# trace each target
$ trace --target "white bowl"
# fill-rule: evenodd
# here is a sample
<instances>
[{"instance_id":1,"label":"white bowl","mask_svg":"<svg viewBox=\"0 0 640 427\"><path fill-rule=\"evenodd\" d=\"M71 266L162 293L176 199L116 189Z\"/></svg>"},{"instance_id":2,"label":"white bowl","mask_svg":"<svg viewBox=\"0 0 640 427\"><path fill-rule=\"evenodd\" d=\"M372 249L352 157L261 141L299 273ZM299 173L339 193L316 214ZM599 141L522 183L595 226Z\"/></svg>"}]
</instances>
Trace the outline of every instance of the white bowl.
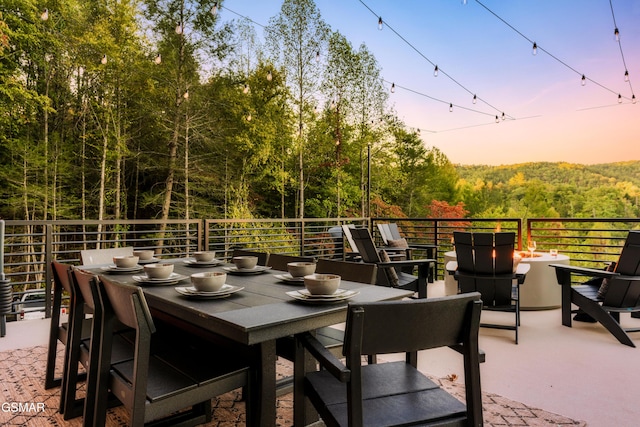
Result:
<instances>
[{"instance_id":1,"label":"white bowl","mask_svg":"<svg viewBox=\"0 0 640 427\"><path fill-rule=\"evenodd\" d=\"M151 279L165 279L169 278L172 273L174 269L174 264L168 263L157 263L155 264L144 265L144 269L147 275Z\"/></svg>"},{"instance_id":2,"label":"white bowl","mask_svg":"<svg viewBox=\"0 0 640 427\"><path fill-rule=\"evenodd\" d=\"M254 256L237 256L232 258L232 261L238 269L252 269L256 267L258 261L258 257Z\"/></svg>"},{"instance_id":3,"label":"white bowl","mask_svg":"<svg viewBox=\"0 0 640 427\"><path fill-rule=\"evenodd\" d=\"M138 256L140 261L141 260L148 260L152 259L154 255L154 251L150 250L134 250L133 253L134 256Z\"/></svg>"},{"instance_id":4,"label":"white bowl","mask_svg":"<svg viewBox=\"0 0 640 427\"><path fill-rule=\"evenodd\" d=\"M196 290L206 292L214 292L220 290L225 283L227 274L223 272L202 272L200 273L195 273L191 275L191 281Z\"/></svg>"},{"instance_id":5,"label":"white bowl","mask_svg":"<svg viewBox=\"0 0 640 427\"><path fill-rule=\"evenodd\" d=\"M312 262L291 262L287 264L287 269L290 275L294 277L303 277L315 273L316 268L316 264Z\"/></svg>"},{"instance_id":6,"label":"white bowl","mask_svg":"<svg viewBox=\"0 0 640 427\"><path fill-rule=\"evenodd\" d=\"M335 293L339 287L341 279L339 275L329 274L313 274L304 277L304 285L311 295L331 295Z\"/></svg>"},{"instance_id":7,"label":"white bowl","mask_svg":"<svg viewBox=\"0 0 640 427\"><path fill-rule=\"evenodd\" d=\"M213 251L201 251L197 252L194 252L193 255L197 262L212 262L215 257L215 252Z\"/></svg>"},{"instance_id":8,"label":"white bowl","mask_svg":"<svg viewBox=\"0 0 640 427\"><path fill-rule=\"evenodd\" d=\"M132 268L136 266L139 260L139 256L128 255L126 256L117 256L113 257L113 261L115 265L119 268Z\"/></svg>"}]
</instances>

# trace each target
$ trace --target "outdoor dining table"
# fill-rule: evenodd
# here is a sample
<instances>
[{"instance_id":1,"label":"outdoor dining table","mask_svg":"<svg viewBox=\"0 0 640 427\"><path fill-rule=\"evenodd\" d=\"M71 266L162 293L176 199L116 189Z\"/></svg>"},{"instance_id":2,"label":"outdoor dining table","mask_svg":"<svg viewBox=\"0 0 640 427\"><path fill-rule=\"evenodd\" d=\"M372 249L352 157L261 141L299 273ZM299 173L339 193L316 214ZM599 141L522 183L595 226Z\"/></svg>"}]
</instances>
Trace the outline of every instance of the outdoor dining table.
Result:
<instances>
[{"instance_id":1,"label":"outdoor dining table","mask_svg":"<svg viewBox=\"0 0 640 427\"><path fill-rule=\"evenodd\" d=\"M303 287L285 283L275 276L287 272L266 270L258 274L238 275L228 274L226 283L243 289L224 298L216 299L196 299L183 296L176 291L175 286L189 286L189 280L185 279L178 284L168 286L146 285L134 281L133 276L145 273L109 275L113 280L142 286L152 315L175 320L177 325L194 326L246 346L252 360L257 378L257 390L252 391L254 406L246 409L252 413L252 424L258 426L274 426L276 419L276 340L281 338L327 326L344 322L346 318L347 301L322 304L310 304L294 299L285 293ZM356 290L360 293L347 300L353 302L365 302L401 299L411 295L410 291L346 281L342 280L340 289ZM222 271L231 264L223 264L212 267L195 267L192 259L161 260L174 263L174 272L187 277L196 272ZM99 274L105 274L104 268L94 268L87 268Z\"/></svg>"}]
</instances>

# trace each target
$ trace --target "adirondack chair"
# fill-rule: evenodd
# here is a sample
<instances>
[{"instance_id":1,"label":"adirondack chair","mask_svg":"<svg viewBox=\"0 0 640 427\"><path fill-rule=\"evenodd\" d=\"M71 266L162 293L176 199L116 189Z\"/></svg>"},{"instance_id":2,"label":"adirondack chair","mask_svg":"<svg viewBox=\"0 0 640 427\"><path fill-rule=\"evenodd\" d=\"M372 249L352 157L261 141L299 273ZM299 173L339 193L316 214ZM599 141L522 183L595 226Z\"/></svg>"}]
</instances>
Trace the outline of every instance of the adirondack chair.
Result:
<instances>
[{"instance_id":1,"label":"adirondack chair","mask_svg":"<svg viewBox=\"0 0 640 427\"><path fill-rule=\"evenodd\" d=\"M452 271L459 285L460 293L475 292L481 292L484 310L510 312L515 314L515 320L513 325L480 323L482 327L515 330L515 343L518 344L518 327L520 323L519 287L524 281L529 268L529 264L517 265L518 269L514 270L514 254L515 232L488 233L454 232L454 240L456 249L457 261L447 264L447 270Z\"/></svg>"},{"instance_id":2,"label":"adirondack chair","mask_svg":"<svg viewBox=\"0 0 640 427\"><path fill-rule=\"evenodd\" d=\"M434 259L405 260L393 261L386 256L386 252L377 249L370 233L368 229L364 228L351 229L351 235L361 257L364 262L376 264L378 269L377 285L387 286L413 290L418 293L419 298L427 298L427 281L431 266L435 263ZM418 267L418 276L402 271L407 267Z\"/></svg>"},{"instance_id":3,"label":"adirondack chair","mask_svg":"<svg viewBox=\"0 0 640 427\"><path fill-rule=\"evenodd\" d=\"M388 251L398 250L405 251L407 258L412 258L415 251L426 253L426 258L435 259L436 261L429 275L429 282L433 282L434 278L434 273L437 269L437 251L438 246L434 244L417 243L407 242L406 238L401 235L398 225L395 223L378 223L378 229L381 237L385 245L384 249Z\"/></svg>"},{"instance_id":4,"label":"adirondack chair","mask_svg":"<svg viewBox=\"0 0 640 427\"><path fill-rule=\"evenodd\" d=\"M620 313L640 313L640 231L630 231L625 242L614 271L600 270L567 265L551 264L555 269L558 282L562 287L562 325L572 327L572 313L579 310L572 310L572 304L604 326L607 330L623 344L636 347L627 332L639 332L640 328L623 328L620 324ZM572 275L577 275L603 278L603 285L587 284L572 286Z\"/></svg>"}]
</instances>

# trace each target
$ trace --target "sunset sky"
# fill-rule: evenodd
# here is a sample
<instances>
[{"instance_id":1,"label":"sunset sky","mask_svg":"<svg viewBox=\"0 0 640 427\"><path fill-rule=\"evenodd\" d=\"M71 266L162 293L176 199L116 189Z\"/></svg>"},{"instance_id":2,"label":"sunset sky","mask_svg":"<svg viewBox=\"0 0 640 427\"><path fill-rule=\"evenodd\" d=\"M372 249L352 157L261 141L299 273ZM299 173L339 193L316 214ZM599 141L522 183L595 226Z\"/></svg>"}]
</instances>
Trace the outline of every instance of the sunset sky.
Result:
<instances>
[{"instance_id":1,"label":"sunset sky","mask_svg":"<svg viewBox=\"0 0 640 427\"><path fill-rule=\"evenodd\" d=\"M566 162L591 164L640 159L640 102L631 103L632 93L640 98L640 0L466 0L382 0L314 0L326 23L346 36L356 50L362 42L377 58L386 86L397 85L389 101L408 128L418 129L426 145L438 147L453 163L497 165L537 161ZM226 0L219 14L223 20L245 16L258 23L256 30L261 37L270 18L279 12L282 1ZM532 55L532 41L538 45L538 55ZM503 113L507 119L495 123L495 116ZM378 30L378 15L384 20L383 30ZM621 43L615 41L614 30L617 26ZM624 81L625 63L631 81ZM434 77L434 64L438 65L439 75ZM587 77L586 85L581 85L582 73ZM480 99L472 104L473 93Z\"/></svg>"}]
</instances>

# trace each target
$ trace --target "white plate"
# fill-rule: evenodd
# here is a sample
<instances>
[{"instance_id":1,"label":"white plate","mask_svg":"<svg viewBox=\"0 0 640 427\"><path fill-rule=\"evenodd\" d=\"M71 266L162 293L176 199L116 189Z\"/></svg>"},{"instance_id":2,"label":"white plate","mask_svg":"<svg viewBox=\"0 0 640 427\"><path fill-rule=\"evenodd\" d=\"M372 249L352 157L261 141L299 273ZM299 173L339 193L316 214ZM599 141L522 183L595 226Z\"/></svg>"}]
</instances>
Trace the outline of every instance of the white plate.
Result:
<instances>
[{"instance_id":1,"label":"white plate","mask_svg":"<svg viewBox=\"0 0 640 427\"><path fill-rule=\"evenodd\" d=\"M201 298L221 298L226 297L232 294L240 291L244 289L244 287L242 287L225 284L220 290L213 292L200 291L196 290L194 286L186 286L176 287L175 290L182 295L190 297Z\"/></svg>"},{"instance_id":2,"label":"white plate","mask_svg":"<svg viewBox=\"0 0 640 427\"><path fill-rule=\"evenodd\" d=\"M187 265L193 267L210 267L219 265L223 263L223 261L221 260L215 259L211 261L198 261L194 259L187 259L183 261Z\"/></svg>"},{"instance_id":3,"label":"white plate","mask_svg":"<svg viewBox=\"0 0 640 427\"><path fill-rule=\"evenodd\" d=\"M150 284L161 284L165 285L178 283L180 281L188 278L189 277L176 273L172 273L168 278L162 279L154 278L150 278L146 275L136 275L132 276L133 280L139 283Z\"/></svg>"},{"instance_id":4,"label":"white plate","mask_svg":"<svg viewBox=\"0 0 640 427\"><path fill-rule=\"evenodd\" d=\"M125 268L118 267L115 265L111 265L109 266L101 267L101 270L107 272L107 273L124 274L128 274L137 272L143 270L143 267L139 265L133 266L135 267Z\"/></svg>"},{"instance_id":5,"label":"white plate","mask_svg":"<svg viewBox=\"0 0 640 427\"><path fill-rule=\"evenodd\" d=\"M304 277L294 277L289 274L290 273L286 273L284 274L275 274L274 277L284 282L289 284L300 285L304 285Z\"/></svg>"},{"instance_id":6,"label":"white plate","mask_svg":"<svg viewBox=\"0 0 640 427\"><path fill-rule=\"evenodd\" d=\"M299 290L286 292L286 294L295 299L306 302L311 303L321 303L338 302L346 300L351 298L359 294L359 291L339 289L334 294L330 295L313 295L309 294L305 288L304 290Z\"/></svg>"},{"instance_id":7,"label":"white plate","mask_svg":"<svg viewBox=\"0 0 640 427\"><path fill-rule=\"evenodd\" d=\"M230 274L241 275L247 275L260 274L271 269L271 267L265 266L257 266L252 269L239 269L234 266L232 267L224 267L222 268Z\"/></svg>"},{"instance_id":8,"label":"white plate","mask_svg":"<svg viewBox=\"0 0 640 427\"><path fill-rule=\"evenodd\" d=\"M162 261L158 258L154 257L151 258L146 260L139 260L138 263L141 264L149 264L156 263Z\"/></svg>"}]
</instances>

